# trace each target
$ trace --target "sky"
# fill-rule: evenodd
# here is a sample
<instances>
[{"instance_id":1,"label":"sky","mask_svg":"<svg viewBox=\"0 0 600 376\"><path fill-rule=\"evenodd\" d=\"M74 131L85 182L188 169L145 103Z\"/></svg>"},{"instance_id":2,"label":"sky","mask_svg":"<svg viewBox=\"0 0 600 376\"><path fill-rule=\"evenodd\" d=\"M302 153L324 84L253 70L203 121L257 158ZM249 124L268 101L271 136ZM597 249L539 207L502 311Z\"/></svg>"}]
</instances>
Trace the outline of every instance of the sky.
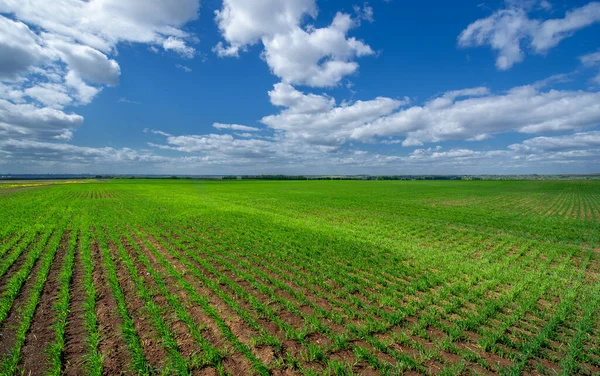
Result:
<instances>
[{"instance_id":1,"label":"sky","mask_svg":"<svg viewBox=\"0 0 600 376\"><path fill-rule=\"evenodd\" d=\"M329 0L0 0L0 174L18 173L169 174L511 174L600 173L600 2L572 0L421 1L381 0L359 1Z\"/></svg>"}]
</instances>

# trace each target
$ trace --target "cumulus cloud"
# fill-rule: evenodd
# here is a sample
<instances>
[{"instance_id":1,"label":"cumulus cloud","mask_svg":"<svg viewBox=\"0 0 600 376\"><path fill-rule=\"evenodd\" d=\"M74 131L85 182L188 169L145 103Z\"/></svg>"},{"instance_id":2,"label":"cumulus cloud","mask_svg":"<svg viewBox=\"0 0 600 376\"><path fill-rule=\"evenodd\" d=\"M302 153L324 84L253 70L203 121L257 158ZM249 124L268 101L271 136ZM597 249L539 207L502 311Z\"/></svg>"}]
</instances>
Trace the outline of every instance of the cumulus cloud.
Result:
<instances>
[{"instance_id":1,"label":"cumulus cloud","mask_svg":"<svg viewBox=\"0 0 600 376\"><path fill-rule=\"evenodd\" d=\"M37 35L30 30L28 26L21 22L11 20L0 15L0 80L15 80L23 73L42 59L44 53L43 49L39 44Z\"/></svg>"},{"instance_id":2,"label":"cumulus cloud","mask_svg":"<svg viewBox=\"0 0 600 376\"><path fill-rule=\"evenodd\" d=\"M84 117L71 113L66 113L59 109L47 107L39 107L30 103L12 103L4 99L0 99L0 134L4 138L18 137L19 138L29 137L38 138L64 138L65 134L81 125Z\"/></svg>"},{"instance_id":3,"label":"cumulus cloud","mask_svg":"<svg viewBox=\"0 0 600 376\"><path fill-rule=\"evenodd\" d=\"M18 161L19 164L47 165L62 167L77 164L88 168L92 165L122 165L130 163L138 165L146 163L162 163L169 162L171 158L153 155L147 152L141 152L127 148L116 149L111 147L98 148L77 146L65 143L43 142L32 140L19 140L10 139L6 140L0 140L0 150L9 158Z\"/></svg>"},{"instance_id":4,"label":"cumulus cloud","mask_svg":"<svg viewBox=\"0 0 600 376\"><path fill-rule=\"evenodd\" d=\"M119 84L120 68L116 61L108 58L105 54L91 47L83 45L75 44L56 38L46 36L46 43L60 56L61 60L66 63L69 70L74 72L82 79L93 84L101 84L115 86Z\"/></svg>"},{"instance_id":5,"label":"cumulus cloud","mask_svg":"<svg viewBox=\"0 0 600 376\"><path fill-rule=\"evenodd\" d=\"M176 157L172 161L189 166L199 162L206 168L210 166L221 166L231 168L242 168L243 173L255 173L292 170L298 173L331 173L331 169L343 168L344 173L426 173L448 174L455 173L466 174L498 172L509 173L570 172L590 172L589 167L600 160L600 138L597 131L591 131L562 136L533 138L508 147L491 150L477 150L466 148L457 148L445 149L438 145L434 147L416 149L405 154L393 154L355 149L333 149L316 146L310 147L305 145L301 147L286 138L276 137L271 140L243 140L227 135L193 135L173 136L165 134L167 144L149 144L158 149L176 150L192 155L188 157Z\"/></svg>"},{"instance_id":6,"label":"cumulus cloud","mask_svg":"<svg viewBox=\"0 0 600 376\"><path fill-rule=\"evenodd\" d=\"M331 146L340 145L347 141L354 129L391 113L402 105L407 103L409 99L399 100L382 97L367 101L356 101L352 103L347 103L342 106L336 106L335 99L324 95L304 94L287 84L280 83L275 85L273 90L268 93L273 105L285 107L280 113L264 117L261 122L273 129L285 131L286 137L304 141L313 144L318 144Z\"/></svg>"},{"instance_id":7,"label":"cumulus cloud","mask_svg":"<svg viewBox=\"0 0 600 376\"><path fill-rule=\"evenodd\" d=\"M563 18L549 19L544 21L529 18L526 8L513 6L496 12L486 18L475 21L462 31L458 38L459 47L472 47L488 45L497 52L496 67L501 70L505 70L522 61L525 57L524 46L533 52L539 54L543 54L560 43L564 39L569 37L579 30L600 21L600 3L592 2L586 5L567 12Z\"/></svg>"},{"instance_id":8,"label":"cumulus cloud","mask_svg":"<svg viewBox=\"0 0 600 376\"><path fill-rule=\"evenodd\" d=\"M66 92L65 86L59 84L45 83L25 89L24 93L28 96L36 100L42 104L50 107L61 108L71 103L73 99Z\"/></svg>"},{"instance_id":9,"label":"cumulus cloud","mask_svg":"<svg viewBox=\"0 0 600 376\"><path fill-rule=\"evenodd\" d=\"M195 54L195 48L188 46L184 40L174 37L170 36L164 41L162 45L165 50L168 51L170 50L175 52L186 58L193 58Z\"/></svg>"},{"instance_id":10,"label":"cumulus cloud","mask_svg":"<svg viewBox=\"0 0 600 376\"><path fill-rule=\"evenodd\" d=\"M7 0L0 3L0 31L0 82L4 83L0 91L0 133L32 138L69 139L84 119L80 116L63 112L63 107L89 104L105 86L118 86L121 72L119 65L115 59L118 44L124 42L149 44L153 47L158 46L188 58L193 57L195 50L188 45L195 42L196 38L181 28L185 23L198 17L199 0L153 0L142 2L131 0L97 0L93 1L59 0L50 2L41 0ZM35 123L28 120L35 117Z\"/></svg>"},{"instance_id":11,"label":"cumulus cloud","mask_svg":"<svg viewBox=\"0 0 600 376\"><path fill-rule=\"evenodd\" d=\"M250 2L243 0L224 0L222 10L216 11L216 21L226 44L218 43L214 50L219 56L238 56L239 52L261 41L264 47L263 56L273 74L279 77L284 82L290 84L301 84L316 87L327 87L337 85L343 77L355 73L359 67L354 58L374 54L370 46L352 37L347 37L348 32L359 23L349 15L344 13L337 13L330 25L322 28L311 26L302 27L306 16L316 18L317 8L314 0L271 0L256 2Z\"/></svg>"},{"instance_id":12,"label":"cumulus cloud","mask_svg":"<svg viewBox=\"0 0 600 376\"><path fill-rule=\"evenodd\" d=\"M160 46L170 37L182 39L190 37L188 33L182 30L181 26L188 22L197 18L199 7L199 0L150 0L142 2L134 0L100 0L90 1L68 0L58 0L50 2L42 0L5 0L0 5L0 12L14 15L20 21L38 26L50 33L68 38L80 44L88 46L106 53L113 51L118 43L123 42L145 43Z\"/></svg>"},{"instance_id":13,"label":"cumulus cloud","mask_svg":"<svg viewBox=\"0 0 600 376\"><path fill-rule=\"evenodd\" d=\"M508 147L494 150L477 150L466 148L454 148L446 149L440 146L418 149L405 153L372 152L353 148L340 150L334 150L317 146L310 147L297 145L284 138L276 137L269 140L241 139L228 135L172 135L165 132L146 130L166 138L164 144L149 143L153 150L138 150L106 147L98 148L77 146L65 143L47 142L28 140L0 139L1 164L8 164L22 172L28 169L51 168L55 171L68 172L130 172L133 167L137 172L189 173L190 169L202 173L230 173L234 171L247 174L278 172L308 174L339 172L343 173L458 174L495 173L592 172L589 167L597 166L600 161L600 135L598 131L585 132L553 137L536 137ZM161 150L181 151L182 156L162 156L155 153Z\"/></svg>"},{"instance_id":14,"label":"cumulus cloud","mask_svg":"<svg viewBox=\"0 0 600 376\"><path fill-rule=\"evenodd\" d=\"M499 133L516 132L531 134L586 129L600 124L600 93L579 91L542 90L546 84L538 83L528 86L516 87L504 93L493 93L486 87L467 88L447 92L420 105L407 106L410 102L409 98L397 99L381 97L366 101L347 102L337 106L335 99L324 94L304 94L288 84L277 83L269 93L271 104L284 108L278 113L262 117L261 122L277 132L283 132L279 135L289 141L338 148L352 141L369 142L382 142L386 144L401 144L405 146L417 146L426 143L455 140L483 141ZM564 80L566 77L556 77L551 80Z\"/></svg>"},{"instance_id":15,"label":"cumulus cloud","mask_svg":"<svg viewBox=\"0 0 600 376\"><path fill-rule=\"evenodd\" d=\"M237 55L240 51L251 45L258 43L264 35L287 34L297 28L305 14L315 18L317 14L317 8L315 0L270 0L253 2L238 0L224 0L222 9L215 11L215 18L222 35L229 45L226 49L222 44L218 46L217 51L220 55Z\"/></svg>"},{"instance_id":16,"label":"cumulus cloud","mask_svg":"<svg viewBox=\"0 0 600 376\"><path fill-rule=\"evenodd\" d=\"M355 129L350 136L355 139L366 140L375 137L405 136L402 145L407 146L414 146L429 142L437 142L449 140L484 139L490 134L514 131L525 133L537 133L563 131L593 127L600 124L600 93L576 91L540 91L531 86L514 88L503 94L485 94L485 89L462 91L462 95L468 92L472 96L457 100L454 94L450 95L454 99L448 99L447 94L432 100L424 105L410 107L381 118Z\"/></svg>"},{"instance_id":17,"label":"cumulus cloud","mask_svg":"<svg viewBox=\"0 0 600 376\"><path fill-rule=\"evenodd\" d=\"M600 131L591 131L589 132L583 132L566 135L550 137L537 137L523 141L521 144L514 144L509 146L510 149L520 151L525 151L529 152L534 151L557 151L583 149L595 149L600 148Z\"/></svg>"},{"instance_id":18,"label":"cumulus cloud","mask_svg":"<svg viewBox=\"0 0 600 376\"><path fill-rule=\"evenodd\" d=\"M267 158L275 154L274 144L268 141L257 139L236 139L231 135L225 134L221 135L217 134L209 134L205 135L188 135L176 136L170 135L166 136L167 145L149 143L149 145L161 149L174 150L187 153L202 153L210 155L213 158L227 159L228 158Z\"/></svg>"}]
</instances>

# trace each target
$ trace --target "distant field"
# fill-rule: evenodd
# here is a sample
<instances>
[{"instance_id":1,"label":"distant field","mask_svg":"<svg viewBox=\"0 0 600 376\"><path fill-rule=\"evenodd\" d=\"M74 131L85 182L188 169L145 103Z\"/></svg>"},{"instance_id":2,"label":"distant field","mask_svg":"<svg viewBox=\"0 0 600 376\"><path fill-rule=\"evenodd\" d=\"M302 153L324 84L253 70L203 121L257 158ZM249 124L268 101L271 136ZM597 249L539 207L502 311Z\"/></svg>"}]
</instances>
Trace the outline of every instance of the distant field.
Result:
<instances>
[{"instance_id":1,"label":"distant field","mask_svg":"<svg viewBox=\"0 0 600 376\"><path fill-rule=\"evenodd\" d=\"M79 184L55 184L37 189L17 190L0 195L0 374L52 375L175 374L276 374L342 375L359 374L600 374L600 181L237 181L120 180Z\"/></svg>"},{"instance_id":2,"label":"distant field","mask_svg":"<svg viewBox=\"0 0 600 376\"><path fill-rule=\"evenodd\" d=\"M0 194L5 193L26 189L41 187L50 185L61 184L66 184L85 183L90 181L88 180L0 180Z\"/></svg>"}]
</instances>

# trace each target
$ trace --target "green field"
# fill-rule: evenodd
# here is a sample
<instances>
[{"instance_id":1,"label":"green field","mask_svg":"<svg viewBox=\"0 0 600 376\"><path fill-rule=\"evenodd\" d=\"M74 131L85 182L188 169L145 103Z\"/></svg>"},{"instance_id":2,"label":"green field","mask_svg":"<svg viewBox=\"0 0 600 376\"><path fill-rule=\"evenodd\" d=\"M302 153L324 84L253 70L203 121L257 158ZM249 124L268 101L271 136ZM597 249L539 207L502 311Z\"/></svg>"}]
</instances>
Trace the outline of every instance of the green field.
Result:
<instances>
[{"instance_id":1,"label":"green field","mask_svg":"<svg viewBox=\"0 0 600 376\"><path fill-rule=\"evenodd\" d=\"M287 181L111 180L16 189L0 195L0 373L89 375L112 374L277 374L510 374L600 374L600 181Z\"/></svg>"}]
</instances>

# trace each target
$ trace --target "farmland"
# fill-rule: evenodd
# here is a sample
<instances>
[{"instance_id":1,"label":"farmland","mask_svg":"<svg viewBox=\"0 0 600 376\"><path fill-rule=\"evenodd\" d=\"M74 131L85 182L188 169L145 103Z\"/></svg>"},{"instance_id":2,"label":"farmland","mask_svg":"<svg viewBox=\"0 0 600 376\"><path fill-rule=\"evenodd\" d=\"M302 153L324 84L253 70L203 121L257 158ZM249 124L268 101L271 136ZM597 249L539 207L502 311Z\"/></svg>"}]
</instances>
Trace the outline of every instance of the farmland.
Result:
<instances>
[{"instance_id":1,"label":"farmland","mask_svg":"<svg viewBox=\"0 0 600 376\"><path fill-rule=\"evenodd\" d=\"M600 374L600 181L236 181L115 180L21 188L0 195L0 374L38 375L169 374L278 374L416 374Z\"/></svg>"}]
</instances>

